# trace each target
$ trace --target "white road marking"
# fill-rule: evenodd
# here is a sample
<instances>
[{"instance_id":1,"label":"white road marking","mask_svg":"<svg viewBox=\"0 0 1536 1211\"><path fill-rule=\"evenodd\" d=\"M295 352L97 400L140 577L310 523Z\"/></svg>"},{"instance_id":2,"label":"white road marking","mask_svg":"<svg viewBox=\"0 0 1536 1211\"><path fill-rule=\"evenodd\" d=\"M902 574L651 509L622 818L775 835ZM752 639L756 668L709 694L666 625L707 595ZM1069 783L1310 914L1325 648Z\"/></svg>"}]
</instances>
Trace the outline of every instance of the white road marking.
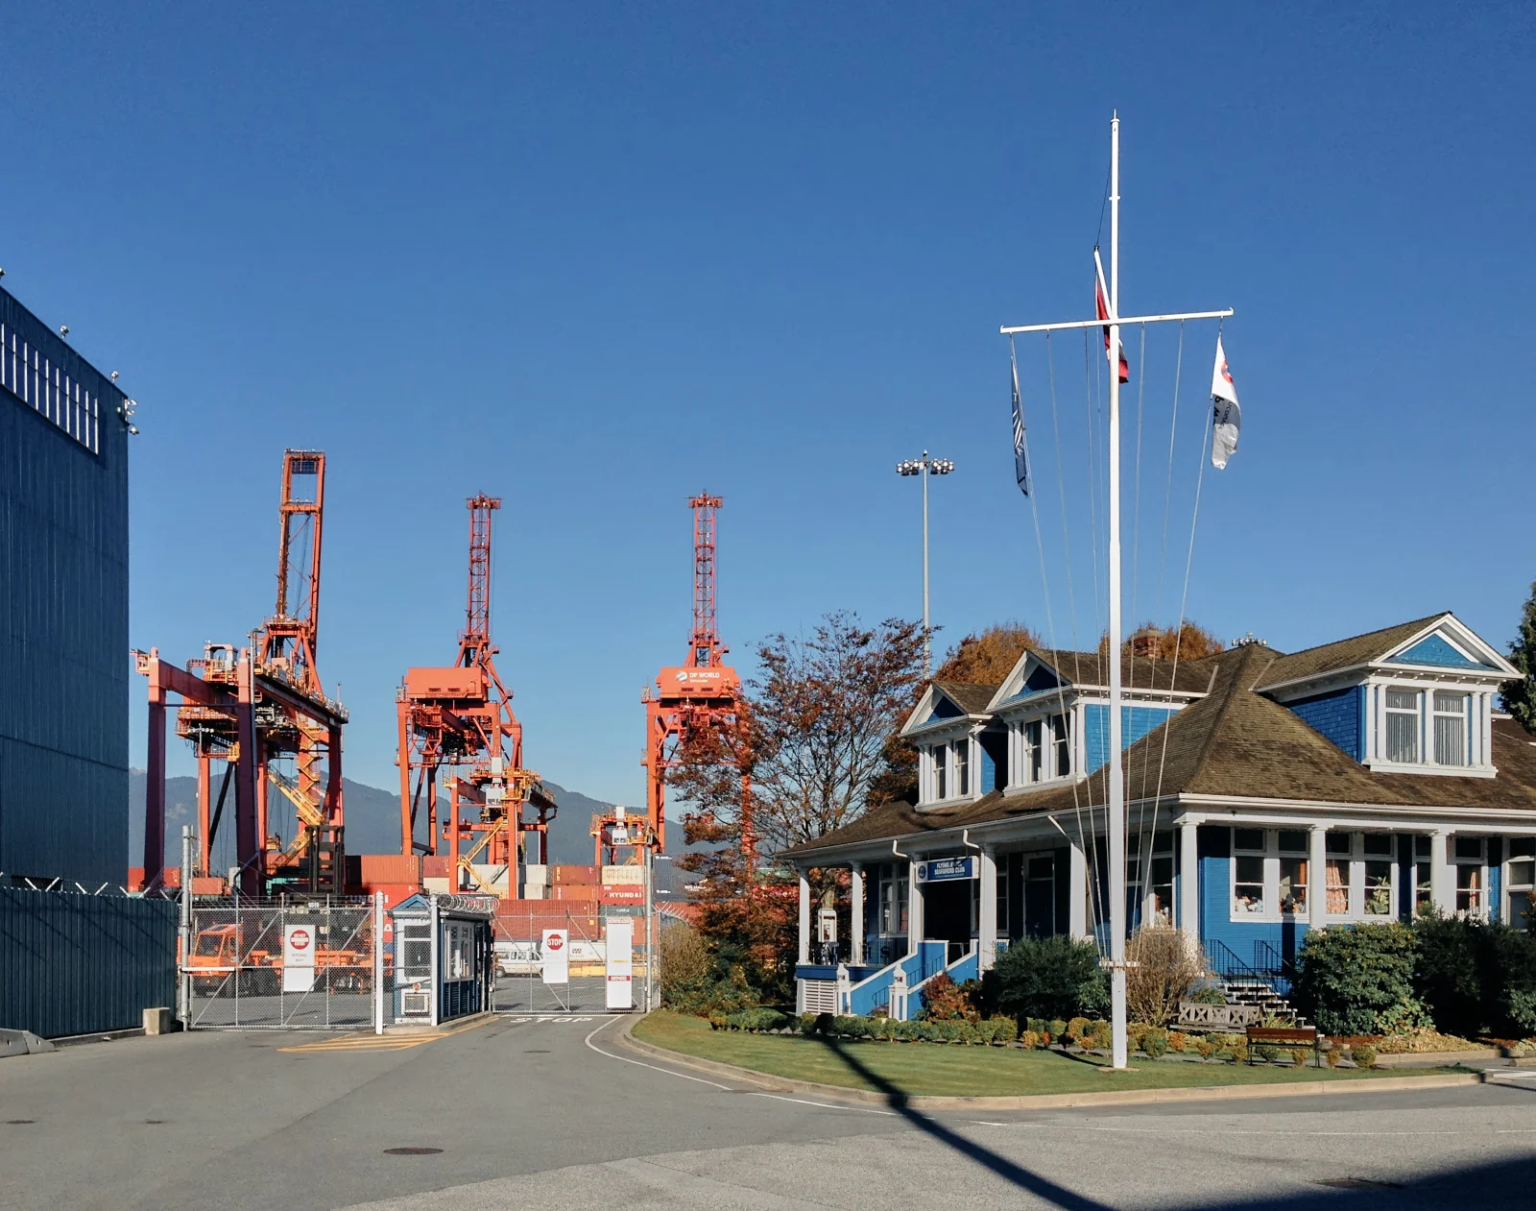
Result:
<instances>
[{"instance_id":1,"label":"white road marking","mask_svg":"<svg viewBox=\"0 0 1536 1211\"><path fill-rule=\"evenodd\" d=\"M830 1103L826 1103L763 1092L756 1092L749 1095L816 1107L895 1117L899 1117L898 1112Z\"/></svg>"},{"instance_id":2,"label":"white road marking","mask_svg":"<svg viewBox=\"0 0 1536 1211\"><path fill-rule=\"evenodd\" d=\"M586 1046L598 1054L611 1059L629 1063L668 1075L705 1084L724 1091L732 1091L732 1087L698 1077L667 1069L627 1057L615 1055L596 1046L592 1041L593 1037L608 1026L614 1019L610 1018L588 1034L584 1040Z\"/></svg>"}]
</instances>

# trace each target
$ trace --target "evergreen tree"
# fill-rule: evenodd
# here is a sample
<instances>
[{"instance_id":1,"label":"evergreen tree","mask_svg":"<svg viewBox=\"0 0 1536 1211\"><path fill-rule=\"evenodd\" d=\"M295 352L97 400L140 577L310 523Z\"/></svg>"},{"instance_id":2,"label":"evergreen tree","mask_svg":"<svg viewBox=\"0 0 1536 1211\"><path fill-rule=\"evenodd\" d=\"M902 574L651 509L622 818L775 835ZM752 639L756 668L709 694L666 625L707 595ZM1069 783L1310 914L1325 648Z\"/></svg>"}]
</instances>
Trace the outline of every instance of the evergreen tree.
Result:
<instances>
[{"instance_id":1,"label":"evergreen tree","mask_svg":"<svg viewBox=\"0 0 1536 1211\"><path fill-rule=\"evenodd\" d=\"M1536 732L1536 583L1532 584L1531 595L1524 604L1516 638L1510 644L1510 660L1521 673L1522 677L1504 683L1500 690L1505 708L1529 732Z\"/></svg>"}]
</instances>

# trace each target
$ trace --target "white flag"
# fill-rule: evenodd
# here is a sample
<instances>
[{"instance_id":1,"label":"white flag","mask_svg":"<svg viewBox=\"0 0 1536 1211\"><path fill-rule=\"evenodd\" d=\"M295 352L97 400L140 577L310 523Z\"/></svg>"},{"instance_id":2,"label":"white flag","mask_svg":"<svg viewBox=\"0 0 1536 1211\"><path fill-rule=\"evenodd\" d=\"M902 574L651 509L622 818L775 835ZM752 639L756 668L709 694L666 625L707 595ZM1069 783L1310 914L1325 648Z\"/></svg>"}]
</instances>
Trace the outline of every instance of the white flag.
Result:
<instances>
[{"instance_id":1,"label":"white flag","mask_svg":"<svg viewBox=\"0 0 1536 1211\"><path fill-rule=\"evenodd\" d=\"M1211 394L1214 412L1214 422L1211 455L1212 466L1223 470L1237 447L1241 422L1241 411L1234 382L1227 364L1220 337L1218 336Z\"/></svg>"}]
</instances>

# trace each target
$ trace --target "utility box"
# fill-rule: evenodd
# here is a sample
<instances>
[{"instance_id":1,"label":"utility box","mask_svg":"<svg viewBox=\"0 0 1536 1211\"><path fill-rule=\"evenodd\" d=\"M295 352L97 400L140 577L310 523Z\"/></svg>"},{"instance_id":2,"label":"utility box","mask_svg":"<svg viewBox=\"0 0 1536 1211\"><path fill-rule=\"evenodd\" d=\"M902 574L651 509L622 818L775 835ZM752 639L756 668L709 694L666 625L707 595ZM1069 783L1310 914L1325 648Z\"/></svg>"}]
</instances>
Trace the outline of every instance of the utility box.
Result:
<instances>
[{"instance_id":1,"label":"utility box","mask_svg":"<svg viewBox=\"0 0 1536 1211\"><path fill-rule=\"evenodd\" d=\"M493 896L417 894L391 909L394 961L392 1018L395 1024L435 1025L492 1009L497 966L493 949L493 923L497 906Z\"/></svg>"}]
</instances>

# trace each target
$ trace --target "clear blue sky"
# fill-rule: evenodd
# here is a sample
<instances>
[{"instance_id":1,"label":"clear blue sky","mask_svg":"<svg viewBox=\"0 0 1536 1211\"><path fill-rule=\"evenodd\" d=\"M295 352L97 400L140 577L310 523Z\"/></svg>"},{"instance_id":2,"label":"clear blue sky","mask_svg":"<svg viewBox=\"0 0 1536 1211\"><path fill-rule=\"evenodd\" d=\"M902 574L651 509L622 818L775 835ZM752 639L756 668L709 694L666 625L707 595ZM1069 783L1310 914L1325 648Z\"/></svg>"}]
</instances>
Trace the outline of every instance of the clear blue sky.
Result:
<instances>
[{"instance_id":1,"label":"clear blue sky","mask_svg":"<svg viewBox=\"0 0 1536 1211\"><path fill-rule=\"evenodd\" d=\"M874 618L919 611L918 490L892 467L926 447L959 465L934 491L933 611L945 642L999 619L1045 624L1030 517L1012 482L1003 323L1085 315L1113 107L1124 117L1123 305L1127 311L1235 306L1225 339L1244 405L1243 445L1226 473L1207 477L1188 612L1224 637L1251 631L1288 651L1448 607L1502 646L1532 578L1532 78L1534 10L1527 5L1181 5L1072 6L418 5L59 5L9 5L0 88L0 258L6 285L138 398L143 432L132 447L132 641L182 659L253 629L273 606L279 457L284 446L322 447L331 456L320 667L351 707L348 774L392 786L393 688L407 665L447 662L463 615L466 495L497 493L494 627L534 768L605 800L640 801L641 685L684 654L689 604L689 493L722 493L720 618L741 664L766 632L804 628L837 606ZM1081 635L1093 633L1082 340L1056 344ZM1214 331L1188 332L1165 617L1177 592ZM1022 349L1059 638L1071 638L1040 344ZM1145 382L1146 482L1164 476L1174 353L1167 333L1152 340ZM1144 485L1138 617L1149 615L1162 498ZM134 682L134 764L143 764L142 685Z\"/></svg>"}]
</instances>

